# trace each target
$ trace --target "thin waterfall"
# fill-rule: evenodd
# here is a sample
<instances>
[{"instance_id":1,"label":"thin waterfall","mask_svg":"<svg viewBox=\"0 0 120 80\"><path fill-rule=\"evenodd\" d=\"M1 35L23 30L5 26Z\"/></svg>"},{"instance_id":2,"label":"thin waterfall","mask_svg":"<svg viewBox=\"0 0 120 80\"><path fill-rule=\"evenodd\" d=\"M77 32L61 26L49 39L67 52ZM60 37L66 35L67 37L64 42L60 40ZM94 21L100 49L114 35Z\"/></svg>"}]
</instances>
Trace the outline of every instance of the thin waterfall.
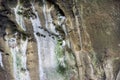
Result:
<instances>
[{"instance_id":1,"label":"thin waterfall","mask_svg":"<svg viewBox=\"0 0 120 80\"><path fill-rule=\"evenodd\" d=\"M34 14L35 12L36 18L34 19L35 18L30 18L30 20L31 20L34 32L34 35L36 39L37 43L38 50L37 48L38 52L39 66L39 76L40 80L44 80L44 71L42 66L42 62L41 51L41 46L40 48L41 44L40 41L41 43L41 38L37 36L37 33L41 34L40 33L41 31L39 27L41 27L41 25L38 15L38 13L36 12L34 7L32 3L32 7Z\"/></svg>"},{"instance_id":2,"label":"thin waterfall","mask_svg":"<svg viewBox=\"0 0 120 80\"><path fill-rule=\"evenodd\" d=\"M57 50L55 50L58 43L58 38L54 36L56 38L53 40L49 40L51 39L47 40L49 41L50 50L48 46L48 48L51 60L50 60L52 64L48 64L51 65L51 68L47 68L49 69L45 71L48 71L45 73L49 73L47 75L49 80L54 80L58 79L61 80L65 80L63 79L65 78L60 75L59 74L57 70L58 69L58 65L59 65L57 57L57 53L55 51ZM56 31L56 27L53 23L53 19L51 13L51 12L54 7L54 6L49 7L46 3L46 0L43 0L43 12L45 20L45 28L51 33L55 35L58 35L60 39L61 37L58 31ZM65 18L64 16L60 15L57 20L58 20L58 25L61 26L61 27L65 33L66 37L67 36L67 32L66 27L64 24ZM63 48L66 44L66 41L64 40L61 46L62 47L63 45ZM64 65L64 61L61 61L63 63ZM45 63L48 63L49 61L48 62L46 61ZM54 43L51 42L53 41ZM61 59L63 60L63 58Z\"/></svg>"},{"instance_id":3,"label":"thin waterfall","mask_svg":"<svg viewBox=\"0 0 120 80\"><path fill-rule=\"evenodd\" d=\"M59 22L58 20L58 25L60 25L65 33L66 37L67 35L67 31L66 27L64 23L66 18L64 16L60 15L58 17Z\"/></svg>"},{"instance_id":4,"label":"thin waterfall","mask_svg":"<svg viewBox=\"0 0 120 80\"><path fill-rule=\"evenodd\" d=\"M13 63L13 67L14 79L17 80L30 80L29 70L28 72L27 68L27 58L26 53L28 40L26 37L26 40L20 39L19 43L21 44L18 44L18 39L15 37L10 37L12 38L8 38L7 41L9 47L11 52ZM23 16L18 14L18 12L19 12L21 7L20 6L19 1L18 4L14 10L16 21L20 28L24 31L26 31L25 25L24 22ZM17 33L13 34L17 36Z\"/></svg>"},{"instance_id":5,"label":"thin waterfall","mask_svg":"<svg viewBox=\"0 0 120 80\"><path fill-rule=\"evenodd\" d=\"M120 80L120 69L119 72L118 72L116 80Z\"/></svg>"},{"instance_id":6,"label":"thin waterfall","mask_svg":"<svg viewBox=\"0 0 120 80\"><path fill-rule=\"evenodd\" d=\"M52 6L49 8L48 5L46 5L46 1L45 0L43 0L43 14L44 14L44 18L45 18L45 27L50 33L48 33L50 36L46 35L47 38L46 39L49 43L48 44L49 44L49 49L45 50L48 51L50 55L50 62L51 64L50 64L51 66L56 67L55 63L56 64L56 61L55 61L55 51L54 50L55 50L55 46L56 46L57 41L54 35L59 35L59 33L57 31L56 32L55 25L53 24L53 20L51 15L51 10L52 10L53 6ZM51 34L54 34L54 35ZM46 61L48 63L49 61L48 62ZM50 36L52 36L50 37ZM45 45L46 45L46 44ZM48 47L47 47L48 48ZM49 51L48 50L49 50Z\"/></svg>"},{"instance_id":7,"label":"thin waterfall","mask_svg":"<svg viewBox=\"0 0 120 80\"><path fill-rule=\"evenodd\" d=\"M27 58L26 53L28 40L27 38L25 41L21 40L21 45L20 46L22 55L21 58L21 62L22 66L21 71L21 75L23 75L23 80L25 79L26 80L30 80L29 70L28 72L27 67Z\"/></svg>"},{"instance_id":8,"label":"thin waterfall","mask_svg":"<svg viewBox=\"0 0 120 80\"><path fill-rule=\"evenodd\" d=\"M34 35L36 39L37 43L38 51L39 67L39 74L40 80L44 80L48 79L47 80L49 79L48 75L50 75L50 71L55 69L57 65L56 59L55 56L55 49L57 42L57 41L54 35L53 34L53 33L56 34L58 33L55 31L55 27L51 21L50 24L51 28L47 29L49 30L47 31L42 27L37 11L36 11L34 6L32 5L33 12L35 13L36 17L36 18L31 17L30 20L31 20L34 31ZM49 21L48 18L45 17L46 16L51 16L50 14L46 15L48 14L44 14L46 24L45 23L46 27L46 30L49 25L47 25ZM45 13L44 11L43 13Z\"/></svg>"},{"instance_id":9,"label":"thin waterfall","mask_svg":"<svg viewBox=\"0 0 120 80\"><path fill-rule=\"evenodd\" d=\"M53 7L54 6L48 7L48 4L47 6L45 0L43 0L43 12L45 20L45 26L48 31L54 34L58 35L58 32L56 32L55 27L54 23L53 25L53 21L50 11L51 13L51 11Z\"/></svg>"},{"instance_id":10,"label":"thin waterfall","mask_svg":"<svg viewBox=\"0 0 120 80\"><path fill-rule=\"evenodd\" d=\"M21 8L22 8L19 3L18 1L18 5L17 5L15 9L14 7L15 18L16 16L16 21L21 28L21 30L22 28L25 32L26 30L24 22L23 16L19 14L18 13L22 12Z\"/></svg>"},{"instance_id":11,"label":"thin waterfall","mask_svg":"<svg viewBox=\"0 0 120 80\"><path fill-rule=\"evenodd\" d=\"M27 69L26 60L27 62L26 53L27 46L28 40L26 39L25 41L21 40L20 43L21 43L20 46L18 46L16 38L12 38L8 39L8 44L10 48L12 54L13 62L13 71L15 80L30 80L29 71Z\"/></svg>"},{"instance_id":12,"label":"thin waterfall","mask_svg":"<svg viewBox=\"0 0 120 80\"><path fill-rule=\"evenodd\" d=\"M3 69L4 67L2 60L2 52L0 52L0 65Z\"/></svg>"},{"instance_id":13,"label":"thin waterfall","mask_svg":"<svg viewBox=\"0 0 120 80\"><path fill-rule=\"evenodd\" d=\"M59 74L56 69L57 69L58 64L56 55L55 50L57 43L56 35L58 35L60 34L56 31L55 26L53 23L52 14L51 16L51 11L53 8L53 6L52 6L49 8L45 1L46 0L43 0L43 12L45 20L45 27L42 26L41 23L38 13L33 4L32 5L32 10L35 15L34 15L31 17L30 18L31 23L32 23L34 34L37 44L38 55L39 69L39 79L42 80L48 80L48 79L52 80L56 80L57 77L58 78L60 79L58 80L62 80L63 79ZM8 39L8 44L11 50L12 55L13 59L14 74L15 80L30 80L29 71L28 72L27 67L26 60L27 62L26 51L27 47L28 39L24 40L20 39L20 43L18 46L18 42L17 39L13 37ZM20 26L23 31L26 31L26 28L24 22L23 16L18 14L18 12L22 12L20 8L22 8L19 3L18 4L14 10L15 15L17 24ZM67 34L67 33L65 25L63 24L65 20L65 17L63 16L59 16L58 19L58 25L61 25L61 28L64 30L65 34L66 36ZM66 45L66 41L64 40L63 39L63 43L64 44L60 45L64 47ZM56 75L56 78L55 79L54 75ZM64 64L64 61L63 62Z\"/></svg>"},{"instance_id":14,"label":"thin waterfall","mask_svg":"<svg viewBox=\"0 0 120 80\"><path fill-rule=\"evenodd\" d=\"M8 40L8 44L10 48L11 54L12 52L13 63L13 67L14 79L17 80L18 80L17 77L17 72L16 59L16 54L15 50L18 50L17 46L16 49L14 48L16 44L16 39L14 38L12 38Z\"/></svg>"},{"instance_id":15,"label":"thin waterfall","mask_svg":"<svg viewBox=\"0 0 120 80\"><path fill-rule=\"evenodd\" d=\"M58 17L58 25L61 26L65 34L65 36L69 35L67 34L67 30L65 25L64 22L66 18L60 14L59 13L57 19ZM63 48L66 44L66 40L63 40L62 42L62 46Z\"/></svg>"}]
</instances>

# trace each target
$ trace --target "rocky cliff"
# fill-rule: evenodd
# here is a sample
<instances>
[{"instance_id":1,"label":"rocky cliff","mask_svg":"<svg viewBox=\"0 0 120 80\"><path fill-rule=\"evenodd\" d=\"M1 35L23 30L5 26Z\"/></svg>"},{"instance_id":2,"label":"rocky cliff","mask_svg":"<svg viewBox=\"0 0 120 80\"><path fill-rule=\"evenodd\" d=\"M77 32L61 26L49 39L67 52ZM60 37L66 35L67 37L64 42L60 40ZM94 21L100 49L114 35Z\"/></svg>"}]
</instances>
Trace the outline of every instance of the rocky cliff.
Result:
<instances>
[{"instance_id":1,"label":"rocky cliff","mask_svg":"<svg viewBox=\"0 0 120 80\"><path fill-rule=\"evenodd\" d=\"M0 80L120 80L120 35L120 13L119 15L120 9L120 0L0 0Z\"/></svg>"}]
</instances>

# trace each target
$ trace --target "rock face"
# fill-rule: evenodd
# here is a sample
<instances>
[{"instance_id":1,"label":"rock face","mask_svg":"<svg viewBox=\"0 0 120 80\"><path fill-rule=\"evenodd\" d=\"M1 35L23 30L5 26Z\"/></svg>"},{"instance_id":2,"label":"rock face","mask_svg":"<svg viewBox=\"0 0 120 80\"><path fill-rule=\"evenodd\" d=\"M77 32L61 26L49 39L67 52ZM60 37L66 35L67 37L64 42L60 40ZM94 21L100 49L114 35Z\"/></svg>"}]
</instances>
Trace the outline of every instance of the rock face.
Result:
<instances>
[{"instance_id":1,"label":"rock face","mask_svg":"<svg viewBox=\"0 0 120 80\"><path fill-rule=\"evenodd\" d=\"M120 2L119 0L0 0L0 80L120 80L120 48L120 35L119 37L120 29L119 24L120 18L119 14Z\"/></svg>"}]
</instances>

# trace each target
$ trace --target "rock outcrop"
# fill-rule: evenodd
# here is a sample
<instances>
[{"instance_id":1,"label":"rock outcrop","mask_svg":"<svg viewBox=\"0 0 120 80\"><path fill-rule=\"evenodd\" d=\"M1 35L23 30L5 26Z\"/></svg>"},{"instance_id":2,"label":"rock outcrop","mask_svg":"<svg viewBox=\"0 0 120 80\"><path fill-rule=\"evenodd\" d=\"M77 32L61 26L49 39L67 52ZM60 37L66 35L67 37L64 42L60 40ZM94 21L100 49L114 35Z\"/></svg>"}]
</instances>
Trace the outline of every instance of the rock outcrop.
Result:
<instances>
[{"instance_id":1,"label":"rock outcrop","mask_svg":"<svg viewBox=\"0 0 120 80\"><path fill-rule=\"evenodd\" d=\"M119 37L120 29L119 25L120 19L119 13L120 11L120 0L0 0L0 80L120 80L120 39L120 35Z\"/></svg>"}]
</instances>

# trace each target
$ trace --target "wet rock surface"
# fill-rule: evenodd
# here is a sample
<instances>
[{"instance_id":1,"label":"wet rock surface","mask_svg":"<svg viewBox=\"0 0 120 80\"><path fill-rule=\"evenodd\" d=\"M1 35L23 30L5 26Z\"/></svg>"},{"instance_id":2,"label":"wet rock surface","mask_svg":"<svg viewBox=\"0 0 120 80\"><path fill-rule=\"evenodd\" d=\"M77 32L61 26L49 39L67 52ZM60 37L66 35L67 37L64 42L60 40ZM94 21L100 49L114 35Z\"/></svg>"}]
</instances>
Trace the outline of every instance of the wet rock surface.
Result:
<instances>
[{"instance_id":1,"label":"wet rock surface","mask_svg":"<svg viewBox=\"0 0 120 80\"><path fill-rule=\"evenodd\" d=\"M0 0L0 52L2 52L2 60L0 63L3 62L4 68L0 67L0 80L24 80L26 75L30 74L29 75L26 80L83 80L120 80L120 70L120 35L119 37L120 29L119 31L120 13L120 1L118 0L19 0L19 4L17 0ZM28 40L26 49L24 57L22 54L22 48L25 44L21 40ZM18 50L16 54L10 51L12 50ZM17 65L23 65L24 61L26 61L25 67ZM14 74L14 70L18 70L16 75ZM19 63L14 63L16 59ZM18 11L15 13L15 9ZM17 57L13 58L13 55Z\"/></svg>"}]
</instances>

